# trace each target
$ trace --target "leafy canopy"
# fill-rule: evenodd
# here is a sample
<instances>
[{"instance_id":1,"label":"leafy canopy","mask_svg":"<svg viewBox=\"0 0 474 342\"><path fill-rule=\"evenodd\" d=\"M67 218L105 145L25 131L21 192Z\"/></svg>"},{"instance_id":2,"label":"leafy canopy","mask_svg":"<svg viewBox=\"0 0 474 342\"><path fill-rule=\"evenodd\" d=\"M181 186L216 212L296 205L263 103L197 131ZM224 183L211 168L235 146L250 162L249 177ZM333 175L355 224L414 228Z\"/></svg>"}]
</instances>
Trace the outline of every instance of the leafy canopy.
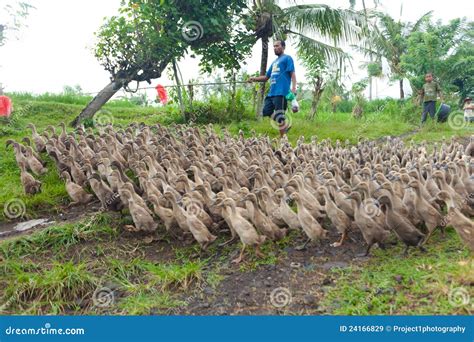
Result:
<instances>
[{"instance_id":1,"label":"leafy canopy","mask_svg":"<svg viewBox=\"0 0 474 342\"><path fill-rule=\"evenodd\" d=\"M440 20L434 23L429 23L423 31L414 32L409 38L407 42L407 52L402 57L401 61L402 67L406 70L408 78L415 89L419 89L424 84L424 75L428 72L432 72L441 81L441 85L445 90L466 93L469 89L473 89L473 61L474 27L472 22L468 22L464 19L454 19L444 26Z\"/></svg>"},{"instance_id":2,"label":"leafy canopy","mask_svg":"<svg viewBox=\"0 0 474 342\"><path fill-rule=\"evenodd\" d=\"M226 69L239 68L240 62L250 50L253 41L249 39L244 27L239 24L238 14L245 9L245 0L223 0L214 1L206 0L189 0L185 1L171 0L152 1L148 0L123 0L119 15L108 18L97 34L98 40L94 53L106 70L110 72L113 80L119 80L125 85L132 81L149 81L160 76L167 64L174 60L178 60L186 54L189 49L202 56L201 67L206 71L221 67Z\"/></svg>"}]
</instances>

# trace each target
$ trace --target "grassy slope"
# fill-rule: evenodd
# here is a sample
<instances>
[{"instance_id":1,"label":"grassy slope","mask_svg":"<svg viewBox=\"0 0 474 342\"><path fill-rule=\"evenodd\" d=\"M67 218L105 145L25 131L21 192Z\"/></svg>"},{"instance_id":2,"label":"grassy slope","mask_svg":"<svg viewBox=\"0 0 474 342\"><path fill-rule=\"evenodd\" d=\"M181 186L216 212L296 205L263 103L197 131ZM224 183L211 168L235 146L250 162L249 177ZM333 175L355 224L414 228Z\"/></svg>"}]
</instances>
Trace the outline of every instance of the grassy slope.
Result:
<instances>
[{"instance_id":1,"label":"grassy slope","mask_svg":"<svg viewBox=\"0 0 474 342\"><path fill-rule=\"evenodd\" d=\"M146 314L183 305L169 289L183 291L194 281L206 281L215 286L221 277L216 269L203 271L204 260L183 257L183 251L176 251L177 260L164 267L145 259L128 260L117 246L110 247L117 235L117 227L112 225L109 215L101 215L95 219L50 228L19 239L5 241L0 244L0 286L2 294L2 312L30 313L99 312L89 303L77 302L77 298L91 298L95 289L107 282L119 283L123 297L113 313L124 314ZM472 259L452 232L449 239L433 243L427 255L414 254L406 259L400 259L398 250L382 253L378 252L368 267L354 267L340 271L338 285L329 290L325 299L327 310L336 314L443 313L465 313L464 309L447 305L447 294L451 288L467 285L473 279L466 276L472 273ZM0 123L0 207L13 198L21 199L26 205L26 218L37 217L49 212L61 211L61 206L68 201L64 186L50 161L48 162L49 172L40 178L43 183L43 192L35 196L23 196L18 171L12 151L5 149L5 141L10 138L18 140L30 134L24 125L33 121L41 131L49 124L56 126L61 121L69 122L83 107L82 99L48 96L37 99L24 95L14 98L16 112L9 124ZM288 136L293 143L303 134L308 142L313 134L321 139L328 138L354 142L360 137L377 138L387 135L400 135L414 130L416 126L387 115L368 114L363 120L355 120L347 113L327 114L323 113L312 122L304 121L301 114L294 115L292 132ZM156 109L136 107L125 102L107 104L102 112L116 124L123 125L133 121L170 123L174 118L161 115ZM466 136L472 132L470 127L459 130L452 129L449 125L429 124L408 139L433 141L454 136ZM229 131L236 133L241 129L248 135L253 128L257 133L278 137L278 131L269 125L268 119L228 124ZM74 265L69 263L68 250L81 247L80 257L75 258ZM243 266L242 271L258 268L259 263ZM277 259L268 257L264 263L274 263ZM92 241L96 242L91 252L88 244Z\"/></svg>"}]
</instances>

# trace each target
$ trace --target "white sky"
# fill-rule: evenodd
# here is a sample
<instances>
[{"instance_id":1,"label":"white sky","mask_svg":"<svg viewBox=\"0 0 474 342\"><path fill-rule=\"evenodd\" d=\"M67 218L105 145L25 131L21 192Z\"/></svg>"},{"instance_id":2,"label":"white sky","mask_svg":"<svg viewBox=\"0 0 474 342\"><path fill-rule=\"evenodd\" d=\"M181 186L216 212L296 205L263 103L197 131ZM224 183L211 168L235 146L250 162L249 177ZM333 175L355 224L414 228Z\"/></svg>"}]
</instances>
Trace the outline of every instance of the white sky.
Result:
<instances>
[{"instance_id":1,"label":"white sky","mask_svg":"<svg viewBox=\"0 0 474 342\"><path fill-rule=\"evenodd\" d=\"M102 68L93 55L94 33L100 26L104 17L114 15L120 5L120 0L29 0L35 7L26 21L28 26L22 29L17 40L11 39L0 50L0 81L7 91L24 91L36 93L51 92L61 92L64 85L80 85L85 92L95 92L101 90L109 81L109 74ZM403 20L412 22L428 11L433 10L433 19L441 18L444 22L457 17L466 16L472 21L474 16L474 1L452 0L420 0L414 1L382 0L378 10L383 10L396 18L400 18L400 7L403 3ZM196 59L187 58L179 63L185 81L199 76ZM386 81L380 80L377 87L379 97L398 96L397 83L390 87ZM253 56L247 60L246 71L253 72L259 69L259 58L260 46L256 45ZM334 7L349 7L349 0L306 0L305 3L324 3ZM362 59L354 54L353 66L355 71L351 78L354 82L365 77L365 71L357 70ZM164 73L161 79L153 81L153 85L160 84L171 84ZM296 59L297 78L303 79L304 72ZM294 57L294 48L288 47L286 52ZM0 11L4 4L13 0L0 0ZM366 0L367 7L372 7L372 0ZM274 59L271 52L269 62Z\"/></svg>"}]
</instances>

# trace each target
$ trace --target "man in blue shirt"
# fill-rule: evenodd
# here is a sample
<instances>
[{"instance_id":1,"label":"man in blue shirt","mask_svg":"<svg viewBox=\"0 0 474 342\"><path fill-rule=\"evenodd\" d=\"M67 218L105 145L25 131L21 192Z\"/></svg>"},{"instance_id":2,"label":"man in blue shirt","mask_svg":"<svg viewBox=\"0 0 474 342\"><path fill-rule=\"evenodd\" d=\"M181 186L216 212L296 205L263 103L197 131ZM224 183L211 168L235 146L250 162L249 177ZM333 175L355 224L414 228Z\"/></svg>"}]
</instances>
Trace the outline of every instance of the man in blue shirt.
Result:
<instances>
[{"instance_id":1,"label":"man in blue shirt","mask_svg":"<svg viewBox=\"0 0 474 342\"><path fill-rule=\"evenodd\" d=\"M287 101L286 97L289 93L291 84L291 91L296 95L296 80L294 64L292 57L284 53L286 45L284 40L278 40L274 42L274 52L278 57L270 66L265 76L250 77L247 82L265 82L270 79L270 89L268 94L265 99L263 111L263 116L269 116L278 123L281 137L288 132L289 128L286 123L285 113L287 108Z\"/></svg>"}]
</instances>

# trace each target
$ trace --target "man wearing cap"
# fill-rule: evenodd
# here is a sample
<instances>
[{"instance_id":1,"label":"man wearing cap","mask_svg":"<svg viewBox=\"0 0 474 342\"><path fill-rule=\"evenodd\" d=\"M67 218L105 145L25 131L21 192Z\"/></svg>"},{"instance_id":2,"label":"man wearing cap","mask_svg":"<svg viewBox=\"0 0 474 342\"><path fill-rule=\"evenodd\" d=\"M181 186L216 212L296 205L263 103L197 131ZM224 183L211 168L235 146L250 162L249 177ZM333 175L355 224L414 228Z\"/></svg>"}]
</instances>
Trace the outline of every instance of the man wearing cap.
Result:
<instances>
[{"instance_id":1,"label":"man wearing cap","mask_svg":"<svg viewBox=\"0 0 474 342\"><path fill-rule=\"evenodd\" d=\"M276 40L273 45L275 54L278 58L273 62L265 75L256 77L250 77L247 82L265 82L270 79L270 89L268 94L265 99L263 110L262 112L263 116L269 116L279 124L280 137L285 135L291 127L286 121L285 113L287 108L287 101L293 99L296 92L296 79L294 63L292 57L284 53L286 45L284 40ZM290 92L291 85L291 94Z\"/></svg>"}]
</instances>

